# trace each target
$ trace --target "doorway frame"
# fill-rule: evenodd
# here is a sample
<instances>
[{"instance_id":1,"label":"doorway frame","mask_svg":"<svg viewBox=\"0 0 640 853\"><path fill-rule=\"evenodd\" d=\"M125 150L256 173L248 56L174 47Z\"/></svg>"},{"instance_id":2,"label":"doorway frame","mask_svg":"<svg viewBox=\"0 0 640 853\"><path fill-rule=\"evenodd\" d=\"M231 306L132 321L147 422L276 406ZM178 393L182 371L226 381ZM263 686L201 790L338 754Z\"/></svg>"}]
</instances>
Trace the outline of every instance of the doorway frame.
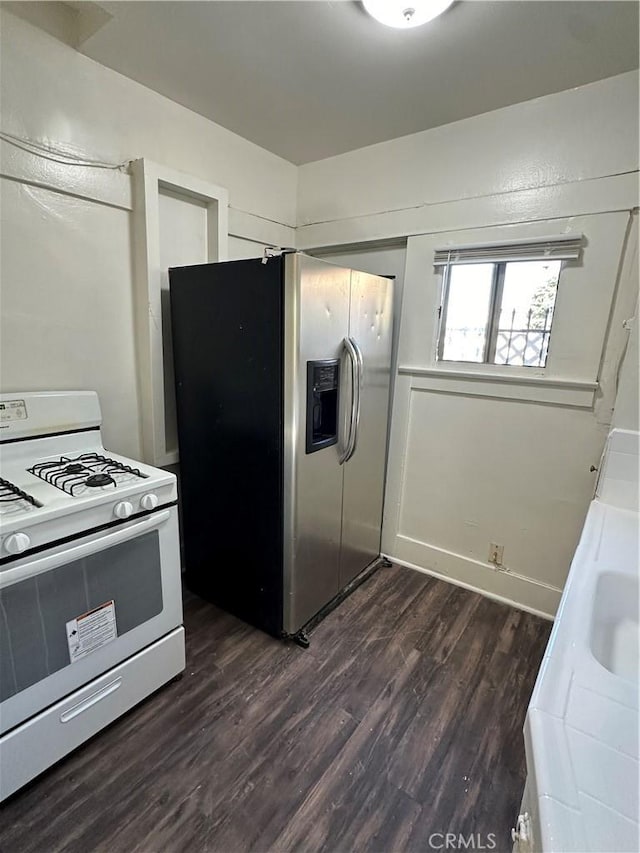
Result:
<instances>
[{"instance_id":1,"label":"doorway frame","mask_svg":"<svg viewBox=\"0 0 640 853\"><path fill-rule=\"evenodd\" d=\"M132 237L133 241L136 342L138 365L138 384L143 460L150 465L163 466L178 463L178 451L167 451L166 444L160 253L160 216L159 195L163 188L204 204L206 212L207 262L226 260L228 256L228 190L224 188L154 162L145 157L131 162L133 197Z\"/></svg>"}]
</instances>

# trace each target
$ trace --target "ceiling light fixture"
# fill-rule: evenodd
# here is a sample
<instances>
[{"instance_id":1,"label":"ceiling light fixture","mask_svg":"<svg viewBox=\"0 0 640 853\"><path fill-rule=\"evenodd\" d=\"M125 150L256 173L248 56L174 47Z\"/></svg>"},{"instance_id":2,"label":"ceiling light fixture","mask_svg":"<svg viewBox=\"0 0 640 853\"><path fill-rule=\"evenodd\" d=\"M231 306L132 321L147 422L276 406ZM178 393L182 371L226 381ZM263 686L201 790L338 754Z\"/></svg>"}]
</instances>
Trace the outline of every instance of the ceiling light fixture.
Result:
<instances>
[{"instance_id":1,"label":"ceiling light fixture","mask_svg":"<svg viewBox=\"0 0 640 853\"><path fill-rule=\"evenodd\" d=\"M380 22L388 26L398 28L413 28L426 23L441 14L452 4L454 0L363 0L364 7L369 14Z\"/></svg>"}]
</instances>

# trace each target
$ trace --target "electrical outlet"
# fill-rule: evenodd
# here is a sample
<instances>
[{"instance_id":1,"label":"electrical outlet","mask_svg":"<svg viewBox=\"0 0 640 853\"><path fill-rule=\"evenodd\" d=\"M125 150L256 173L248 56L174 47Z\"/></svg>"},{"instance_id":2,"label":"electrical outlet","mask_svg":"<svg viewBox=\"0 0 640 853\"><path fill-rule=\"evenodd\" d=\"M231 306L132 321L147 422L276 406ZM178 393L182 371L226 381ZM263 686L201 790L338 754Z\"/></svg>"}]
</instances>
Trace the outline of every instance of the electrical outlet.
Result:
<instances>
[{"instance_id":1,"label":"electrical outlet","mask_svg":"<svg viewBox=\"0 0 640 853\"><path fill-rule=\"evenodd\" d=\"M494 543L490 543L489 554L488 561L493 564L497 566L501 566L503 559L504 546L500 544Z\"/></svg>"}]
</instances>

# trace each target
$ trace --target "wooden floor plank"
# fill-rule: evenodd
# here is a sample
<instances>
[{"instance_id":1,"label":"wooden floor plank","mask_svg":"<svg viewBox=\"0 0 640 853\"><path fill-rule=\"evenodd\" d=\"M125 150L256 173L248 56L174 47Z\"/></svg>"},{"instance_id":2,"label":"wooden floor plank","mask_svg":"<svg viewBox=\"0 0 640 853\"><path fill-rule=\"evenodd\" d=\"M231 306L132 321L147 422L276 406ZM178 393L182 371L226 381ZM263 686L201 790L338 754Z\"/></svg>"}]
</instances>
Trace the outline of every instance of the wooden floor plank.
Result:
<instances>
[{"instance_id":1,"label":"wooden floor plank","mask_svg":"<svg viewBox=\"0 0 640 853\"><path fill-rule=\"evenodd\" d=\"M372 766L371 757L379 740L384 738L395 708L418 658L418 653L414 651L402 666L389 675L389 681L329 769L318 779L310 793L274 843L274 850L332 850L327 840L333 835L340 834L353 820L354 812L369 794L371 785L376 776L377 768Z\"/></svg>"},{"instance_id":2,"label":"wooden floor plank","mask_svg":"<svg viewBox=\"0 0 640 853\"><path fill-rule=\"evenodd\" d=\"M247 851L354 853L410 853L427 849L432 832L496 833L499 849L508 849L509 829L516 815L524 779L523 720L551 624L429 576L395 566L381 569L313 630L309 651L273 639L186 592L187 668L183 678L165 687L0 806L0 851L8 853L94 853L243 853Z\"/></svg>"}]
</instances>

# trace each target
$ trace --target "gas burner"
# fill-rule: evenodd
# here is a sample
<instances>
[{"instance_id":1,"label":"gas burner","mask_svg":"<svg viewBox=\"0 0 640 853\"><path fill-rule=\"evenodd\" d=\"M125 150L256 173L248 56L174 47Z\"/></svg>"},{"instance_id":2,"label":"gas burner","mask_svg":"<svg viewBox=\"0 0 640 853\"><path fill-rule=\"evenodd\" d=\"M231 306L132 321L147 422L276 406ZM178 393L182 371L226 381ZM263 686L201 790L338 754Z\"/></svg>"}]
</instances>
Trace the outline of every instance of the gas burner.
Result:
<instances>
[{"instance_id":1,"label":"gas burner","mask_svg":"<svg viewBox=\"0 0 640 853\"><path fill-rule=\"evenodd\" d=\"M74 497L84 494L87 490L104 489L111 489L138 478L144 479L148 477L138 469L94 453L88 453L73 459L65 457L36 464L27 470L39 478Z\"/></svg>"},{"instance_id":2,"label":"gas burner","mask_svg":"<svg viewBox=\"0 0 640 853\"><path fill-rule=\"evenodd\" d=\"M71 474L77 474L87 470L82 464L78 463L74 463L67 465L64 469L62 473Z\"/></svg>"},{"instance_id":3,"label":"gas burner","mask_svg":"<svg viewBox=\"0 0 640 853\"><path fill-rule=\"evenodd\" d=\"M111 484L116 485L115 480L109 474L103 473L98 473L89 476L85 481L85 485L93 488L106 486Z\"/></svg>"},{"instance_id":4,"label":"gas burner","mask_svg":"<svg viewBox=\"0 0 640 853\"><path fill-rule=\"evenodd\" d=\"M14 513L31 509L34 507L40 507L43 505L30 495L19 488L12 483L4 479L0 478L0 514Z\"/></svg>"}]
</instances>

